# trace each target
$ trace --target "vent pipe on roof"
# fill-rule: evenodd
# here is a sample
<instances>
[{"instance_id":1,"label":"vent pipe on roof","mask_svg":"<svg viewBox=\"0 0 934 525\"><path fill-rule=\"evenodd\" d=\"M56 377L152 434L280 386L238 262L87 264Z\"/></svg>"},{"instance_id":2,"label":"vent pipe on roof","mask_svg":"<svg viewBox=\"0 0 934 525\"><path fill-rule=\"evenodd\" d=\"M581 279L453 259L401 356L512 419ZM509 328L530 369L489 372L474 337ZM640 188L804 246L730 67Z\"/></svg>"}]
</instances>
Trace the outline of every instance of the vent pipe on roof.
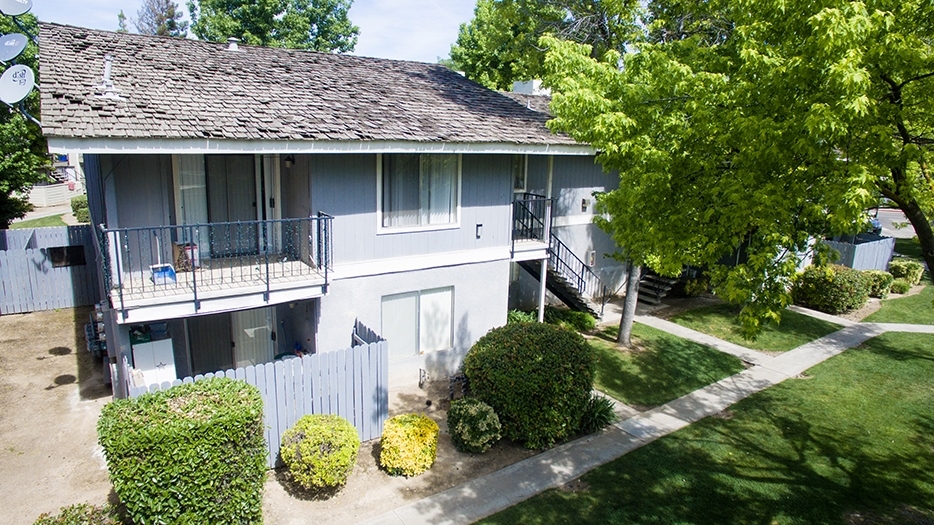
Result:
<instances>
[{"instance_id":1,"label":"vent pipe on roof","mask_svg":"<svg viewBox=\"0 0 934 525\"><path fill-rule=\"evenodd\" d=\"M228 45L227 51L239 51L238 44L240 40L234 37L230 37L227 39Z\"/></svg>"},{"instance_id":2,"label":"vent pipe on roof","mask_svg":"<svg viewBox=\"0 0 934 525\"><path fill-rule=\"evenodd\" d=\"M97 97L110 98L119 99L119 90L115 88L113 80L111 78L113 59L113 55L108 53L104 55L104 67L101 84L95 88L99 91Z\"/></svg>"}]
</instances>

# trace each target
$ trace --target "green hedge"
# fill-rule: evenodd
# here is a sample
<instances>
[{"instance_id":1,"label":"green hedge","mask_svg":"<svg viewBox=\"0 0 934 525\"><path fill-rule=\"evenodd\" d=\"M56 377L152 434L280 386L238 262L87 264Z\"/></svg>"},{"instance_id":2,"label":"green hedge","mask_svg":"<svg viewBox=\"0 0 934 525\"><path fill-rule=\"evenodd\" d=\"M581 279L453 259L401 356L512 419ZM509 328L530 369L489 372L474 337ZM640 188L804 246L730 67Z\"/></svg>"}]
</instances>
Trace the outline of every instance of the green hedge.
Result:
<instances>
[{"instance_id":1,"label":"green hedge","mask_svg":"<svg viewBox=\"0 0 934 525\"><path fill-rule=\"evenodd\" d=\"M546 305L544 315L544 321L547 323L582 332L589 332L594 330L596 326L596 319L588 313L564 308L558 308Z\"/></svg>"},{"instance_id":2,"label":"green hedge","mask_svg":"<svg viewBox=\"0 0 934 525\"><path fill-rule=\"evenodd\" d=\"M306 415L299 419L294 426L283 433L280 453L283 461L288 468L295 482L308 489L321 489L338 487L345 484L354 467L360 445L359 435L351 423L339 415L320 415Z\"/></svg>"},{"instance_id":3,"label":"green hedge","mask_svg":"<svg viewBox=\"0 0 934 525\"><path fill-rule=\"evenodd\" d=\"M264 438L263 403L258 390L244 382L221 377L178 386L165 391L110 403L103 408L98 424L99 441L104 451L111 481L130 518L138 525L170 523L260 523L262 519L261 497L266 467L266 450Z\"/></svg>"},{"instance_id":4,"label":"green hedge","mask_svg":"<svg viewBox=\"0 0 934 525\"><path fill-rule=\"evenodd\" d=\"M908 292L911 288L911 284L907 279L899 278L894 280L890 288L890 292L898 294L904 294Z\"/></svg>"},{"instance_id":5,"label":"green hedge","mask_svg":"<svg viewBox=\"0 0 934 525\"><path fill-rule=\"evenodd\" d=\"M436 458L439 432L439 427L428 415L411 413L395 416L387 420L381 437L380 450L380 464L390 475L399 475L410 477L418 475L426 471L433 465Z\"/></svg>"},{"instance_id":6,"label":"green hedge","mask_svg":"<svg viewBox=\"0 0 934 525\"><path fill-rule=\"evenodd\" d=\"M487 450L501 438L501 426L500 421L493 408L481 401L473 398L462 398L452 402L447 414L448 429L455 447L460 451L472 453L482 453Z\"/></svg>"},{"instance_id":7,"label":"green hedge","mask_svg":"<svg viewBox=\"0 0 934 525\"><path fill-rule=\"evenodd\" d=\"M810 266L796 276L792 289L792 297L795 304L831 314L836 314L862 307L868 299L870 288L868 280L860 271L837 265L830 266Z\"/></svg>"},{"instance_id":8,"label":"green hedge","mask_svg":"<svg viewBox=\"0 0 934 525\"><path fill-rule=\"evenodd\" d=\"M532 449L545 448L576 433L581 422L582 414L589 400L595 373L595 354L580 334L547 324L520 323L507 325L490 331L474 344L465 357L463 369L468 379L472 395L491 406L499 417L505 436Z\"/></svg>"},{"instance_id":9,"label":"green hedge","mask_svg":"<svg viewBox=\"0 0 934 525\"><path fill-rule=\"evenodd\" d=\"M923 274L924 266L919 262L910 259L902 258L898 258L892 260L889 264L888 272L896 279L905 279L911 285L915 285L919 284Z\"/></svg>"},{"instance_id":10,"label":"green hedge","mask_svg":"<svg viewBox=\"0 0 934 525\"><path fill-rule=\"evenodd\" d=\"M877 270L867 270L863 272L864 276L867 280L869 288L869 296L877 298L885 298L889 292L894 279L893 275L885 271Z\"/></svg>"},{"instance_id":11,"label":"green hedge","mask_svg":"<svg viewBox=\"0 0 934 525\"><path fill-rule=\"evenodd\" d=\"M83 223L90 223L89 209L87 195L80 195L71 199L70 203L73 214L78 222Z\"/></svg>"},{"instance_id":12,"label":"green hedge","mask_svg":"<svg viewBox=\"0 0 934 525\"><path fill-rule=\"evenodd\" d=\"M520 310L512 309L507 312L507 323L519 323L524 322L528 323L537 322L537 318L534 312L527 312Z\"/></svg>"}]
</instances>

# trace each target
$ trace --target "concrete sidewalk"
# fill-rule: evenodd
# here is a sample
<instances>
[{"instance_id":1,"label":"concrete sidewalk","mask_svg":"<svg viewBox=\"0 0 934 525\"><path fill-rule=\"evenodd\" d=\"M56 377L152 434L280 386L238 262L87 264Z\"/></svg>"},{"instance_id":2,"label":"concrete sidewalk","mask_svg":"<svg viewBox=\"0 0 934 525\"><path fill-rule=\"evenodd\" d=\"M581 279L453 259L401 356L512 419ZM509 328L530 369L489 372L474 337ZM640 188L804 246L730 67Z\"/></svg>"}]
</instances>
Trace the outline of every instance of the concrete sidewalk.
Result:
<instances>
[{"instance_id":1,"label":"concrete sidewalk","mask_svg":"<svg viewBox=\"0 0 934 525\"><path fill-rule=\"evenodd\" d=\"M751 368L648 411L623 420L601 432L557 447L488 475L423 499L405 505L364 522L368 524L418 525L425 524L468 524L510 507L546 490L558 487L575 479L595 468L703 418L720 412L738 401L799 374L819 363L888 330L934 333L934 326L898 325L875 323L849 323L841 330L774 357L725 342L660 319L639 316L637 321L733 354L755 365Z\"/></svg>"}]
</instances>

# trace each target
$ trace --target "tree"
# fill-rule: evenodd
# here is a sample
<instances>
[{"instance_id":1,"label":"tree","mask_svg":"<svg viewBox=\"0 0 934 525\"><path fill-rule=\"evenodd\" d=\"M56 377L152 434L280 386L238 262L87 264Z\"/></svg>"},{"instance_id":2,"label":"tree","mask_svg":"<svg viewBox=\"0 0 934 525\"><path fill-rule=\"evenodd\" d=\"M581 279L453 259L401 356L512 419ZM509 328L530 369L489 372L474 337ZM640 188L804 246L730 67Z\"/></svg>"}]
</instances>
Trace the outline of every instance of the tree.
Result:
<instances>
[{"instance_id":1,"label":"tree","mask_svg":"<svg viewBox=\"0 0 934 525\"><path fill-rule=\"evenodd\" d=\"M902 209L917 232L927 264L934 269L934 236L929 218L934 210L934 187L928 162L934 140L934 13L934 4L925 0L828 0L818 4L804 0L769 0L752 4L745 0L662 0L651 4L647 37L622 56L613 50L594 60L591 47L545 37L547 79L553 90L551 127L593 145L604 168L620 171L620 188L598 197L598 205L610 218L599 222L630 257L664 274L677 274L684 264L711 266L716 291L726 299L744 306L740 316L748 335L755 335L764 321L777 320L789 300L788 285L812 239L861 228L866 209L882 194ZM720 264L721 258L742 248L743 256L735 266Z\"/></svg>"},{"instance_id":2,"label":"tree","mask_svg":"<svg viewBox=\"0 0 934 525\"><path fill-rule=\"evenodd\" d=\"M144 0L142 5L137 14L134 24L139 34L178 37L187 37L188 22L181 20L183 14L178 8L178 4L171 0Z\"/></svg>"},{"instance_id":3,"label":"tree","mask_svg":"<svg viewBox=\"0 0 934 525\"><path fill-rule=\"evenodd\" d=\"M537 42L542 35L549 33L577 42L591 44L595 57L610 49L622 50L622 46L631 36L634 27L630 14L635 3L624 0L478 0L473 19L468 24L461 24L457 41L452 46L450 54L455 69L464 71L467 77L493 89L509 89L514 81L541 78L545 49Z\"/></svg>"},{"instance_id":4,"label":"tree","mask_svg":"<svg viewBox=\"0 0 934 525\"><path fill-rule=\"evenodd\" d=\"M241 0L189 0L188 7L192 22L191 29L200 39L221 42L231 37L239 38L245 44L303 49L327 52L351 52L356 45L359 28L351 23L347 15L353 0L259 0L251 3Z\"/></svg>"},{"instance_id":5,"label":"tree","mask_svg":"<svg viewBox=\"0 0 934 525\"><path fill-rule=\"evenodd\" d=\"M49 158L46 142L39 127L25 118L17 109L2 105L0 109L0 229L7 229L12 220L23 217L32 207L28 200L28 192L35 183L46 180L46 176L43 170L49 166ZM30 43L22 54L14 60L18 63L26 65L38 74L36 45ZM34 90L24 101L24 106L29 115L39 116L39 92ZM16 17L31 34L38 34L37 18L30 13ZM22 31L8 17L0 16L0 34Z\"/></svg>"},{"instance_id":6,"label":"tree","mask_svg":"<svg viewBox=\"0 0 934 525\"><path fill-rule=\"evenodd\" d=\"M117 16L118 21L118 25L117 32L122 33L128 33L127 18L122 9L121 9Z\"/></svg>"}]
</instances>

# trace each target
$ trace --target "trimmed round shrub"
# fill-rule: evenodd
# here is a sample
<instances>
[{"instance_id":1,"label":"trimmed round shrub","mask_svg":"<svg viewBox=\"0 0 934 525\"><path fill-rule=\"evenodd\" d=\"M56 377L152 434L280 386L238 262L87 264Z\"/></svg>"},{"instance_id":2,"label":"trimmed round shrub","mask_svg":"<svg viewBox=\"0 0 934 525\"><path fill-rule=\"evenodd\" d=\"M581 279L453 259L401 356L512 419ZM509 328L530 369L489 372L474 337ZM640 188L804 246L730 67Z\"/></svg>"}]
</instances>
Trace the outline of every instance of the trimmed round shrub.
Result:
<instances>
[{"instance_id":1,"label":"trimmed round shrub","mask_svg":"<svg viewBox=\"0 0 934 525\"><path fill-rule=\"evenodd\" d=\"M899 278L894 280L890 288L890 292L898 294L904 294L908 292L911 288L911 284L907 279Z\"/></svg>"},{"instance_id":2,"label":"trimmed round shrub","mask_svg":"<svg viewBox=\"0 0 934 525\"><path fill-rule=\"evenodd\" d=\"M390 475L399 475L410 477L418 475L428 470L433 464L436 458L439 430L438 424L424 414L409 413L396 416L386 420L381 440L380 464Z\"/></svg>"},{"instance_id":3,"label":"trimmed round shrub","mask_svg":"<svg viewBox=\"0 0 934 525\"><path fill-rule=\"evenodd\" d=\"M338 487L344 485L355 464L360 445L360 441L356 430L350 422L338 415L316 415L304 415L295 425L284 432L280 452L283 461L288 468L294 481L307 489L321 489Z\"/></svg>"},{"instance_id":4,"label":"trimmed round shrub","mask_svg":"<svg viewBox=\"0 0 934 525\"><path fill-rule=\"evenodd\" d=\"M792 297L795 304L831 314L837 314L862 307L868 299L870 286L867 279L861 271L837 265L830 266L810 266L796 276L792 289Z\"/></svg>"},{"instance_id":5,"label":"trimmed round shrub","mask_svg":"<svg viewBox=\"0 0 934 525\"><path fill-rule=\"evenodd\" d=\"M862 273L867 280L869 288L869 293L870 297L880 298L885 298L888 294L894 278L891 274L885 271L877 270L867 270Z\"/></svg>"},{"instance_id":6,"label":"trimmed round shrub","mask_svg":"<svg viewBox=\"0 0 934 525\"><path fill-rule=\"evenodd\" d=\"M99 441L103 449L114 490L126 508L127 515L137 524L178 523L258 523L262 521L262 492L267 463L267 451L264 438L263 401L257 388L244 382L226 378L211 378L130 399L115 400L103 407L98 424Z\"/></svg>"},{"instance_id":7,"label":"trimmed round shrub","mask_svg":"<svg viewBox=\"0 0 934 525\"><path fill-rule=\"evenodd\" d=\"M486 451L501 438L501 424L493 408L478 399L470 398L462 398L452 402L447 414L448 429L455 447L462 452L475 453L482 453Z\"/></svg>"},{"instance_id":8,"label":"trimmed round shrub","mask_svg":"<svg viewBox=\"0 0 934 525\"><path fill-rule=\"evenodd\" d=\"M535 323L531 324L510 324L490 331L474 344L465 357L463 368L473 396L490 405L499 417L504 436L531 449L544 449L576 433L579 427L582 414L589 400L594 379L596 362L593 351L580 334L551 325Z\"/></svg>"},{"instance_id":9,"label":"trimmed round shrub","mask_svg":"<svg viewBox=\"0 0 934 525\"><path fill-rule=\"evenodd\" d=\"M119 525L122 523L114 509L108 505L101 507L85 503L81 503L61 508L58 514L52 515L45 513L40 515L33 525Z\"/></svg>"},{"instance_id":10,"label":"trimmed round shrub","mask_svg":"<svg viewBox=\"0 0 934 525\"><path fill-rule=\"evenodd\" d=\"M902 278L909 282L910 286L919 284L923 274L924 266L919 262L909 259L901 258L891 260L888 269L889 273L896 279Z\"/></svg>"},{"instance_id":11,"label":"trimmed round shrub","mask_svg":"<svg viewBox=\"0 0 934 525\"><path fill-rule=\"evenodd\" d=\"M689 279L684 285L684 294L688 297L697 297L706 293L709 289L710 284L708 279L704 277L700 277L695 279Z\"/></svg>"}]
</instances>

